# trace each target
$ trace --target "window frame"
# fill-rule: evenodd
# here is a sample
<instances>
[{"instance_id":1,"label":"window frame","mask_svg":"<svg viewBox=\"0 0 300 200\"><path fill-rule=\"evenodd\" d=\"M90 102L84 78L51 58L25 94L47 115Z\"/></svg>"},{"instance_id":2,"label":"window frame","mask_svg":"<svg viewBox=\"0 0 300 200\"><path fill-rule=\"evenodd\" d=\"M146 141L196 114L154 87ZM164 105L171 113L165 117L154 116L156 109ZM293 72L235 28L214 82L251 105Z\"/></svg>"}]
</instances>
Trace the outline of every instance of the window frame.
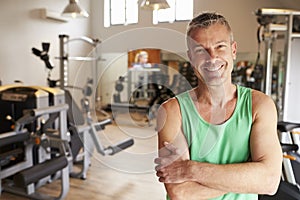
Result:
<instances>
[{"instance_id":1,"label":"window frame","mask_svg":"<svg viewBox=\"0 0 300 200\"><path fill-rule=\"evenodd\" d=\"M106 28L113 26L124 25L137 24L139 21L138 17L139 15L139 7L138 0L123 0L124 3L123 8L120 9L124 11L124 16L121 16L121 18L124 18L122 22L120 19L120 23L111 21L113 20L113 14L112 10L113 10L118 7L112 8L112 0L104 0L104 27L108 27ZM135 16L131 19L127 18L131 15L128 14L130 13L135 10ZM132 8L132 6L136 1L136 7ZM115 1L120 1L118 0L113 0Z\"/></svg>"},{"instance_id":2,"label":"window frame","mask_svg":"<svg viewBox=\"0 0 300 200\"><path fill-rule=\"evenodd\" d=\"M166 23L170 23L179 22L188 21L192 19L193 18L194 6L194 0L189 0L189 1L191 8L191 13L189 13L190 16L185 19L178 19L177 12L178 14L178 9L179 9L176 4L177 4L177 1L182 1L186 2L188 0L167 0L170 6L172 7L173 3L174 5L174 18L173 18L170 20L159 20L159 12L166 12L163 10L155 10L153 11L153 15L152 20L153 24ZM174 3L173 2L169 2L172 1L174 1Z\"/></svg>"}]
</instances>

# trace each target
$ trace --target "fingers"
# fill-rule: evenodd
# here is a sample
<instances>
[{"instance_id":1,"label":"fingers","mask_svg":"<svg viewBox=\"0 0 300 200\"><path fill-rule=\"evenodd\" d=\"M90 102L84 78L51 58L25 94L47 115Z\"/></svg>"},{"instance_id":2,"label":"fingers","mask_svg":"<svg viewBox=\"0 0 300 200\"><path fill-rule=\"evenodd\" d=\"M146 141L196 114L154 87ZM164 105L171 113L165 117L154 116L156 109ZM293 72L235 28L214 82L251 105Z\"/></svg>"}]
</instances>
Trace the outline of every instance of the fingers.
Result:
<instances>
[{"instance_id":1,"label":"fingers","mask_svg":"<svg viewBox=\"0 0 300 200\"><path fill-rule=\"evenodd\" d=\"M167 175L159 171L156 173L156 175L158 178L159 182L166 182L166 177Z\"/></svg>"},{"instance_id":2,"label":"fingers","mask_svg":"<svg viewBox=\"0 0 300 200\"><path fill-rule=\"evenodd\" d=\"M164 142L164 144L165 148L171 152L171 154L179 154L179 152L178 148L177 148L172 144L168 142Z\"/></svg>"},{"instance_id":3,"label":"fingers","mask_svg":"<svg viewBox=\"0 0 300 200\"><path fill-rule=\"evenodd\" d=\"M160 169L167 166L171 164L179 158L180 158L179 151L177 147L176 147L172 144L168 142L165 142L163 143L165 147L164 148L170 153L167 153L162 156L162 155L154 160L154 163L158 165L154 168L157 170L161 170Z\"/></svg>"},{"instance_id":4,"label":"fingers","mask_svg":"<svg viewBox=\"0 0 300 200\"><path fill-rule=\"evenodd\" d=\"M156 164L155 168L156 172L156 176L157 176L159 181L165 183L180 183L186 180L182 178L182 173L184 165L184 159L181 158L181 154L179 153L179 149L171 143L167 142L163 142L164 147L160 149L164 151L164 153L159 153L160 157L154 159L154 163Z\"/></svg>"},{"instance_id":5,"label":"fingers","mask_svg":"<svg viewBox=\"0 0 300 200\"><path fill-rule=\"evenodd\" d=\"M157 171L156 176L158 177L162 177L167 175L165 174L161 171Z\"/></svg>"},{"instance_id":6,"label":"fingers","mask_svg":"<svg viewBox=\"0 0 300 200\"><path fill-rule=\"evenodd\" d=\"M178 169L175 169L163 168L159 170L157 170L156 175L158 178L159 182L166 183L181 183L185 181L184 177L180 172L180 168L178 172Z\"/></svg>"},{"instance_id":7,"label":"fingers","mask_svg":"<svg viewBox=\"0 0 300 200\"><path fill-rule=\"evenodd\" d=\"M156 165L157 163L157 166L155 168L156 171L158 171L172 163L174 160L169 158L163 157L158 157L160 158L156 158L154 161Z\"/></svg>"}]
</instances>

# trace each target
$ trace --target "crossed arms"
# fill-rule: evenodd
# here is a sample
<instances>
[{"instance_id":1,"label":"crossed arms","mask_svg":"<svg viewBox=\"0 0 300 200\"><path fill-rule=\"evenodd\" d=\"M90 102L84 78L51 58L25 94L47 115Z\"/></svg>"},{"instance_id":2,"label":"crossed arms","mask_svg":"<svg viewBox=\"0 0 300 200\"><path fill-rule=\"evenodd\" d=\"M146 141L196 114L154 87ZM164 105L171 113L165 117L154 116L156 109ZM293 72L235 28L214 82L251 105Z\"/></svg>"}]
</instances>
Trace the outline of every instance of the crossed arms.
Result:
<instances>
[{"instance_id":1,"label":"crossed arms","mask_svg":"<svg viewBox=\"0 0 300 200\"><path fill-rule=\"evenodd\" d=\"M159 181L165 184L166 191L172 200L183 199L207 199L220 196L229 192L240 193L273 194L276 192L280 180L282 155L276 129L277 117L276 110L272 100L261 94L253 93L253 122L250 140L251 161L243 163L221 165L191 161L186 140L181 130L181 117L179 105L176 99L170 99L167 103L163 104L159 110L157 120L158 124L159 152L159 157L155 159L157 175L159 177Z\"/></svg>"}]
</instances>

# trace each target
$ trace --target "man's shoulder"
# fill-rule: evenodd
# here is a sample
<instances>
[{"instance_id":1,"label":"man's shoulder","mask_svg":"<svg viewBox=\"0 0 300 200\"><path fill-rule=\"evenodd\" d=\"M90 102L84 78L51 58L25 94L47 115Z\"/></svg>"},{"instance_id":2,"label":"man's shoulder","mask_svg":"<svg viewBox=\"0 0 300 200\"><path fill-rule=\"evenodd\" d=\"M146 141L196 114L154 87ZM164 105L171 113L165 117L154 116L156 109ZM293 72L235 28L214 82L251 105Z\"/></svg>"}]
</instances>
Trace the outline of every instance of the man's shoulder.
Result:
<instances>
[{"instance_id":1,"label":"man's shoulder","mask_svg":"<svg viewBox=\"0 0 300 200\"><path fill-rule=\"evenodd\" d=\"M170 98L161 105L162 107L169 110L169 109L171 110L175 110L173 109L179 108L179 105L176 97L171 97L173 98Z\"/></svg>"},{"instance_id":2,"label":"man's shoulder","mask_svg":"<svg viewBox=\"0 0 300 200\"><path fill-rule=\"evenodd\" d=\"M264 93L260 91L253 89L251 90L252 96L253 105L254 104L268 103L269 101L269 103L273 102L272 98Z\"/></svg>"},{"instance_id":3,"label":"man's shoulder","mask_svg":"<svg viewBox=\"0 0 300 200\"><path fill-rule=\"evenodd\" d=\"M270 111L275 109L276 110L275 104L273 99L269 96L262 92L257 90L252 90L252 105L253 113L254 115L263 112Z\"/></svg>"}]
</instances>

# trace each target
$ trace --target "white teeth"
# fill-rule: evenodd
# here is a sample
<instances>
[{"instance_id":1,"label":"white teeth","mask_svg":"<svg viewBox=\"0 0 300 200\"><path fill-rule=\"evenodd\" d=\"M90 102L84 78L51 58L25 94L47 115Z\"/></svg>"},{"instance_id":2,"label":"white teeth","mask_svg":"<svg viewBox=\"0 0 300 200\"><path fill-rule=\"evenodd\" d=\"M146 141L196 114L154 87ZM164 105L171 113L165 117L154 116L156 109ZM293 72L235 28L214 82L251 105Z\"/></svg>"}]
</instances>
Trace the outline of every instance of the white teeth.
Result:
<instances>
[{"instance_id":1,"label":"white teeth","mask_svg":"<svg viewBox=\"0 0 300 200\"><path fill-rule=\"evenodd\" d=\"M220 66L216 67L207 67L206 70L212 72L217 71L222 67Z\"/></svg>"}]
</instances>

